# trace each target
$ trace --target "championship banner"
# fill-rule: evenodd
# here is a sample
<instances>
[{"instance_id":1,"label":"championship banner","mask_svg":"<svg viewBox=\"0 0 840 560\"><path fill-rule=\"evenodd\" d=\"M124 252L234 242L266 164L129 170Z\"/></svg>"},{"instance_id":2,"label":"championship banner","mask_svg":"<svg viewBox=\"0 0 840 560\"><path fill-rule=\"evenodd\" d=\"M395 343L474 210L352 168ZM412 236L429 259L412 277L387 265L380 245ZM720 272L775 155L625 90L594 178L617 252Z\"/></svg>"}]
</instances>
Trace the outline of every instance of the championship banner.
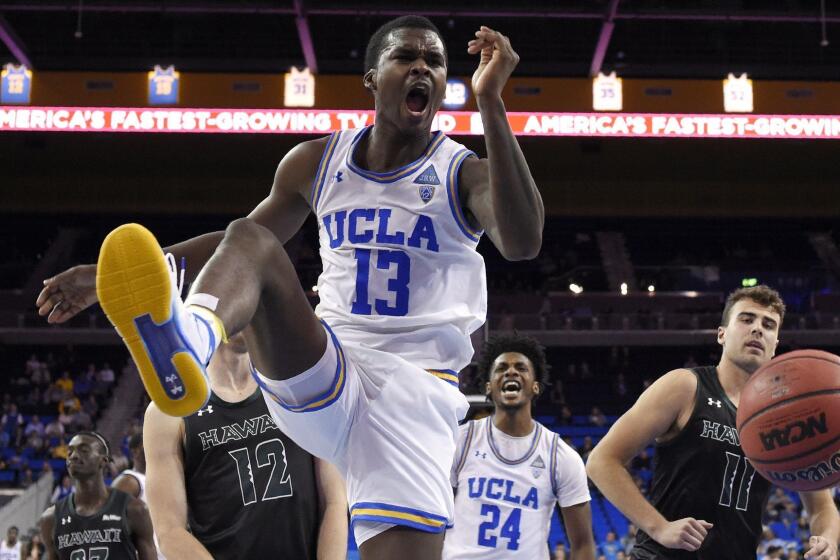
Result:
<instances>
[{"instance_id":1,"label":"championship banner","mask_svg":"<svg viewBox=\"0 0 840 560\"><path fill-rule=\"evenodd\" d=\"M334 131L373 124L374 112L349 110L235 109L185 109L0 106L0 131L116 132L137 133L218 133L327 134ZM821 139L840 139L840 115L747 115L703 114L595 113L514 112L507 115L514 134L521 136L667 138ZM453 136L478 135L484 133L479 113L441 111L434 117L433 128Z\"/></svg>"}]
</instances>

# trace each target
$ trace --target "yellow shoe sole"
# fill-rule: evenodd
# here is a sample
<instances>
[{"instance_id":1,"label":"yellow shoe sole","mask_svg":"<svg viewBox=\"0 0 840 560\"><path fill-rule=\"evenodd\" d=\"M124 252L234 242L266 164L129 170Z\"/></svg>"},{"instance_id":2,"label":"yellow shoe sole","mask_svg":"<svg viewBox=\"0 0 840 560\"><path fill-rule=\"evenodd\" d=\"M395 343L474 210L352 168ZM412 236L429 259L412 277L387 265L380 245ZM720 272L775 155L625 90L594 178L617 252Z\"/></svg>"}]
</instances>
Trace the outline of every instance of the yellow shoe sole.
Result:
<instances>
[{"instance_id":1,"label":"yellow shoe sole","mask_svg":"<svg viewBox=\"0 0 840 560\"><path fill-rule=\"evenodd\" d=\"M205 405L211 393L204 367L184 343L173 320L172 302L173 290L168 264L161 247L152 233L139 224L126 224L115 229L103 240L97 265L96 290L101 307L122 338L137 366L146 390L152 400L164 414L182 417L193 414Z\"/></svg>"}]
</instances>

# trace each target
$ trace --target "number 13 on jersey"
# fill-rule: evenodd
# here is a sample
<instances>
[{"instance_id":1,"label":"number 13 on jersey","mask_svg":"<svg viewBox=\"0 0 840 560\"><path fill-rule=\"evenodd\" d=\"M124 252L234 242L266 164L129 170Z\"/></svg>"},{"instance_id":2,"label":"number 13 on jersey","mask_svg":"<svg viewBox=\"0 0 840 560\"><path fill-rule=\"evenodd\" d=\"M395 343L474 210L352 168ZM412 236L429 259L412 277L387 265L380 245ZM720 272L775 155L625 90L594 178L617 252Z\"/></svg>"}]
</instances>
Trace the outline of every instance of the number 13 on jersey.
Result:
<instances>
[{"instance_id":1,"label":"number 13 on jersey","mask_svg":"<svg viewBox=\"0 0 840 560\"><path fill-rule=\"evenodd\" d=\"M355 248L354 253L357 264L357 271L355 289L355 297L351 309L351 313L359 315L371 315L375 311L376 315L391 316L405 316L408 312L410 291L409 287L411 268L411 260L407 253L401 250L377 249L369 249ZM387 289L394 294L392 303L385 299L375 298L371 303L369 293L369 282L372 274L383 274L379 271L390 272L387 282Z\"/></svg>"}]
</instances>

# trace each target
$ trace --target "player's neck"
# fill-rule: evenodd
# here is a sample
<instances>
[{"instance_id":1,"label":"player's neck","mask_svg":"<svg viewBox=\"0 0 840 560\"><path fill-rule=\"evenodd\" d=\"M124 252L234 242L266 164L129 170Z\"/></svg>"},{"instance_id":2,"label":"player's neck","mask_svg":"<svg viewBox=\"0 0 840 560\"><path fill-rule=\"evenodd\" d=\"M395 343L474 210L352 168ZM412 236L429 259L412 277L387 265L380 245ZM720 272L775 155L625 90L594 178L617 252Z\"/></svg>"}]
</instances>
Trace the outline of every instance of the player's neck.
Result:
<instances>
[{"instance_id":1,"label":"player's neck","mask_svg":"<svg viewBox=\"0 0 840 560\"><path fill-rule=\"evenodd\" d=\"M250 360L248 354L238 354L230 352L219 356L219 360L211 361L207 369L213 392L223 400L232 403L239 402L249 397L256 389L256 384L250 372Z\"/></svg>"},{"instance_id":2,"label":"player's neck","mask_svg":"<svg viewBox=\"0 0 840 560\"><path fill-rule=\"evenodd\" d=\"M748 372L740 367L723 355L717 367L719 381L730 401L737 407L739 402L740 393L750 376Z\"/></svg>"},{"instance_id":3,"label":"player's neck","mask_svg":"<svg viewBox=\"0 0 840 560\"><path fill-rule=\"evenodd\" d=\"M506 410L497 408L491 420L495 428L508 435L514 437L523 437L529 435L533 430L533 421L530 412L530 407L522 407L511 410Z\"/></svg>"},{"instance_id":4,"label":"player's neck","mask_svg":"<svg viewBox=\"0 0 840 560\"><path fill-rule=\"evenodd\" d=\"M362 141L355 154L357 164L361 165L363 169L374 172L381 172L390 171L411 163L419 158L427 147L431 139L431 132L425 130L408 133L386 123L381 123L374 126L371 131Z\"/></svg>"},{"instance_id":5,"label":"player's neck","mask_svg":"<svg viewBox=\"0 0 840 560\"><path fill-rule=\"evenodd\" d=\"M105 486L103 477L99 476L85 479L76 479L75 484L76 488L74 501L77 512L83 515L88 515L97 511L103 506L109 495L108 488Z\"/></svg>"}]
</instances>

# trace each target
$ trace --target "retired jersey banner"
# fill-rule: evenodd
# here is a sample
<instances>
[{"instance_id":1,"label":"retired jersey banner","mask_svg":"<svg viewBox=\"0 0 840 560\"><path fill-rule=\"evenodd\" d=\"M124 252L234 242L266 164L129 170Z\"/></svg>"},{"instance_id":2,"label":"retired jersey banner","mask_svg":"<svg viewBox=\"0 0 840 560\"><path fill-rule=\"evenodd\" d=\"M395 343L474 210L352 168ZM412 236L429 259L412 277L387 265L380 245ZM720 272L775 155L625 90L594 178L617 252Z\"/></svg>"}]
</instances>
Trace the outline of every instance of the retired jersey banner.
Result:
<instances>
[{"instance_id":1,"label":"retired jersey banner","mask_svg":"<svg viewBox=\"0 0 840 560\"><path fill-rule=\"evenodd\" d=\"M150 105L173 105L178 103L179 88L180 76L179 72L175 71L174 66L170 66L165 69L156 64L153 71L148 73L148 101Z\"/></svg>"},{"instance_id":2,"label":"retired jersey banner","mask_svg":"<svg viewBox=\"0 0 840 560\"><path fill-rule=\"evenodd\" d=\"M373 123L374 111L265 109L182 109L0 106L0 131L120 132L135 133L246 133L326 134L338 130L362 127ZM753 115L610 113L574 113L519 112L507 114L514 134L522 136L667 138L840 139L840 115ZM433 128L454 136L483 134L482 122L478 113L441 111L435 116Z\"/></svg>"},{"instance_id":3,"label":"retired jersey banner","mask_svg":"<svg viewBox=\"0 0 840 560\"><path fill-rule=\"evenodd\" d=\"M14 104L30 104L32 72L23 65L17 66L10 63L5 65L0 73L0 88L2 88L0 95L0 102Z\"/></svg>"}]
</instances>

